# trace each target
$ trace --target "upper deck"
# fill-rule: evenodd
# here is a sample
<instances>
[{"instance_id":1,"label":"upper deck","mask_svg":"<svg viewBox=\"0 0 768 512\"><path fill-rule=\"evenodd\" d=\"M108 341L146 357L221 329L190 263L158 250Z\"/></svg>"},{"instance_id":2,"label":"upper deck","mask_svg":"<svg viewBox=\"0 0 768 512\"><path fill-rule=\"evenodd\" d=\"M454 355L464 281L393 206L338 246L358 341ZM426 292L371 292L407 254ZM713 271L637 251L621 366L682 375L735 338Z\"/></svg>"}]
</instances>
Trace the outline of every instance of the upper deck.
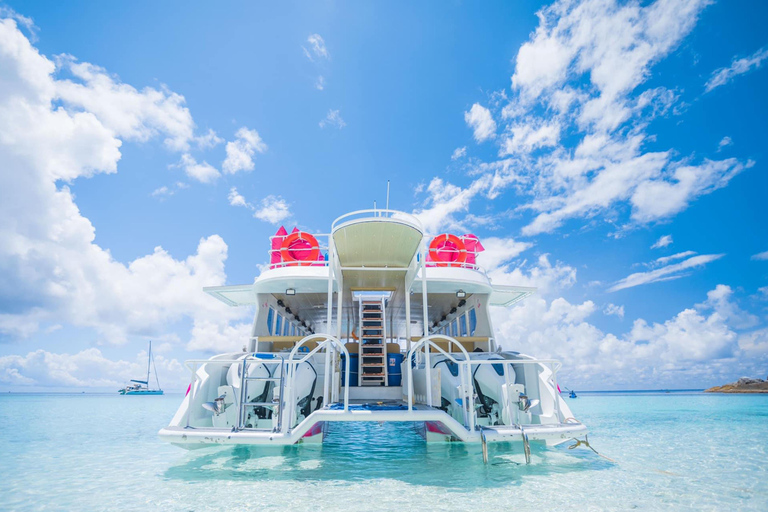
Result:
<instances>
[{"instance_id":1,"label":"upper deck","mask_svg":"<svg viewBox=\"0 0 768 512\"><path fill-rule=\"evenodd\" d=\"M344 215L334 221L329 234L311 234L294 229L290 234L283 227L270 240L269 263L252 284L205 288L206 292L230 305L258 305L252 335L254 340L284 341L315 333L327 333L350 342L358 342L363 329L361 305L367 293L383 298L384 320L382 336L390 343L408 347L412 339L431 334L443 334L486 341L482 345L488 350L494 347L488 306L509 306L533 293L533 288L494 285L486 273L477 263L478 254L484 250L480 240L473 234L456 235L445 233L429 238L416 216L391 210L363 210ZM268 347L259 343L260 350Z\"/></svg>"}]
</instances>

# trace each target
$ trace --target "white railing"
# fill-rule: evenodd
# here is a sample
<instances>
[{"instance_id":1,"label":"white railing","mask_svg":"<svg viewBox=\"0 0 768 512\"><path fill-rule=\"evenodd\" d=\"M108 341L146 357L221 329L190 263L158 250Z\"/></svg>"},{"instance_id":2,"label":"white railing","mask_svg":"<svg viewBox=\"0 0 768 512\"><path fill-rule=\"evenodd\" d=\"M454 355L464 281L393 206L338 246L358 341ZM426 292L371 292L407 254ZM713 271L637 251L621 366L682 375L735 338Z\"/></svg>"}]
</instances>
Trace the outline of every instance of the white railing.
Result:
<instances>
[{"instance_id":1,"label":"white railing","mask_svg":"<svg viewBox=\"0 0 768 512\"><path fill-rule=\"evenodd\" d=\"M282 253L282 242L293 233L289 233L286 235L274 235L269 237L270 245L268 252L269 269L298 266L314 266L323 267L328 266L328 259L316 260L298 260L288 261L284 260ZM293 252L318 250L320 256L329 254L329 247L328 242L329 238L329 234L318 234L306 233L311 235L318 241L317 245L311 245L306 248L293 249ZM279 248L272 248L275 240L280 240ZM325 243L320 242L321 237L325 239ZM272 256L277 254L278 258ZM273 259L280 260L274 262Z\"/></svg>"},{"instance_id":2,"label":"white railing","mask_svg":"<svg viewBox=\"0 0 768 512\"><path fill-rule=\"evenodd\" d=\"M327 334L307 335L294 346L287 361L289 376L286 380L288 384L289 409L294 410L296 405L292 399L293 383L295 376L295 369L301 364L323 349L326 351L324 375L324 382L323 401L324 405L329 405L331 401L331 387L336 380L338 374L335 363L335 352L337 348L344 354L346 379L344 385L344 411L349 411L350 356L348 351L342 342L336 337ZM322 338L315 348L307 353L298 361L294 359L300 348L308 341L315 341Z\"/></svg>"},{"instance_id":3,"label":"white railing","mask_svg":"<svg viewBox=\"0 0 768 512\"><path fill-rule=\"evenodd\" d=\"M275 364L284 365L281 369L280 401L282 405L280 409L281 418L280 423L280 432L287 432L291 430L296 412L296 401L293 395L295 386L296 370L300 364L306 362L321 350L326 349L323 402L325 406L331 404L331 386L337 379L339 373L336 369L334 355L337 350L345 355L345 375L350 376L350 359L349 354L343 343L335 337L324 334L314 334L305 337L296 343L287 360L279 357L261 359L252 357L259 353L249 353L237 359L201 359L189 360L184 363L192 372L188 397L188 403L186 415L186 427L190 427L190 418L195 397L200 390L199 383L201 379L198 372L201 367L210 366L220 366L236 364L240 365L241 376L245 376L248 369L248 364ZM349 377L344 385L343 411L349 411ZM322 339L313 350L301 353L300 348L309 341L316 341ZM240 402L237 407L242 407L243 398L239 398ZM296 360L296 354L304 356ZM238 430L241 427L238 414ZM241 395L244 388L241 381Z\"/></svg>"},{"instance_id":4,"label":"white railing","mask_svg":"<svg viewBox=\"0 0 768 512\"><path fill-rule=\"evenodd\" d=\"M424 231L420 221L416 216L401 211L386 209L367 209L351 212L343 215L334 220L331 229L331 233L333 233L342 226L350 222L365 219L378 219L383 218L390 219L401 222L414 228L423 233Z\"/></svg>"},{"instance_id":5,"label":"white railing","mask_svg":"<svg viewBox=\"0 0 768 512\"><path fill-rule=\"evenodd\" d=\"M408 381L408 410L412 412L414 399L413 376L413 366L412 362L415 355L423 349L425 368L425 375L427 395L427 405L432 407L431 386L432 382L431 375L430 352L429 348L433 347L447 359L458 366L461 385L462 408L465 416L465 427L470 431L475 431L476 425L474 398L475 393L472 372L472 366L497 364L504 365L523 365L528 364L549 366L551 373L554 405L557 422L563 424L563 419L559 401L560 397L557 391L557 372L562 366L561 361L550 359L470 359L468 353L457 339L444 335L430 335L419 340L408 353L406 358ZM437 339L449 342L449 346L454 344L460 348L463 359L458 359L451 353L444 350L432 340ZM538 373L536 382L539 399L543 397L541 389ZM502 406L508 409L508 417L512 418L512 403L507 403ZM507 373L505 369L505 378Z\"/></svg>"}]
</instances>

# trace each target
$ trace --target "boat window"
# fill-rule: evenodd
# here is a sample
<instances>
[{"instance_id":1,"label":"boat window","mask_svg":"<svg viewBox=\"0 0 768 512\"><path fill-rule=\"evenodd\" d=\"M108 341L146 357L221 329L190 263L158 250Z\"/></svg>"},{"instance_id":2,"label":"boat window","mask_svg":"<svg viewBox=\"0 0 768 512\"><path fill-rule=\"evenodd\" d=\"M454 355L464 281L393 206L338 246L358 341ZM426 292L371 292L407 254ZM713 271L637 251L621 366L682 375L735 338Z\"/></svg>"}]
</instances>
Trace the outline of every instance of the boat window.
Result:
<instances>
[{"instance_id":1,"label":"boat window","mask_svg":"<svg viewBox=\"0 0 768 512\"><path fill-rule=\"evenodd\" d=\"M451 324L451 334L449 334L453 337L457 336L457 320L454 320Z\"/></svg>"},{"instance_id":2,"label":"boat window","mask_svg":"<svg viewBox=\"0 0 768 512\"><path fill-rule=\"evenodd\" d=\"M470 336L474 336L475 334L477 321L475 309L473 307L468 313L469 326L469 330Z\"/></svg>"},{"instance_id":3,"label":"boat window","mask_svg":"<svg viewBox=\"0 0 768 512\"><path fill-rule=\"evenodd\" d=\"M282 335L282 316L278 314L277 314L275 331L275 335L279 336Z\"/></svg>"},{"instance_id":4,"label":"boat window","mask_svg":"<svg viewBox=\"0 0 768 512\"><path fill-rule=\"evenodd\" d=\"M274 312L273 308L270 307L268 311L267 320L267 328L269 335L273 335L273 328Z\"/></svg>"},{"instance_id":5,"label":"boat window","mask_svg":"<svg viewBox=\"0 0 768 512\"><path fill-rule=\"evenodd\" d=\"M459 322L460 336L467 336L467 315L465 314L459 317Z\"/></svg>"},{"instance_id":6,"label":"boat window","mask_svg":"<svg viewBox=\"0 0 768 512\"><path fill-rule=\"evenodd\" d=\"M286 336L288 336L290 331L290 326L289 322L287 318L284 318L284 331L283 335Z\"/></svg>"}]
</instances>

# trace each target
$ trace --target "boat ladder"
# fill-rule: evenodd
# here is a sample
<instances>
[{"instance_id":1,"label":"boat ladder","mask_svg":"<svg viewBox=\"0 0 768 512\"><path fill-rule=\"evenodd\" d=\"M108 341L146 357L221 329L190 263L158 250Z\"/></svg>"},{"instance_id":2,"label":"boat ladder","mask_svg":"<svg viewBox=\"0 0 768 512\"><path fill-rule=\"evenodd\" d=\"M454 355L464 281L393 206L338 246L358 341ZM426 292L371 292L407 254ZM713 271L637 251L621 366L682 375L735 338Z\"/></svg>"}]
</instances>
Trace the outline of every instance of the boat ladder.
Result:
<instances>
[{"instance_id":1,"label":"boat ladder","mask_svg":"<svg viewBox=\"0 0 768 512\"><path fill-rule=\"evenodd\" d=\"M385 317L385 302L383 298L379 300L361 300L359 308L360 335L359 346L359 386L382 386L387 384L386 324Z\"/></svg>"},{"instance_id":2,"label":"boat ladder","mask_svg":"<svg viewBox=\"0 0 768 512\"><path fill-rule=\"evenodd\" d=\"M243 358L241 377L238 417L237 422L237 430L241 430L245 429L246 411L248 407L262 407L271 410L273 418L277 415L278 423L275 428L265 429L256 429L248 428L248 430L265 430L280 431L281 427L282 419L280 412L280 405L286 367L285 362L283 358L268 359L252 358L250 355ZM279 384L273 388L273 400L270 402L246 402L248 395L247 390L249 383L257 381L266 382L278 382ZM278 364L280 368L280 377L273 377L271 372L267 369L271 377L247 377L250 364L260 365L269 363Z\"/></svg>"}]
</instances>

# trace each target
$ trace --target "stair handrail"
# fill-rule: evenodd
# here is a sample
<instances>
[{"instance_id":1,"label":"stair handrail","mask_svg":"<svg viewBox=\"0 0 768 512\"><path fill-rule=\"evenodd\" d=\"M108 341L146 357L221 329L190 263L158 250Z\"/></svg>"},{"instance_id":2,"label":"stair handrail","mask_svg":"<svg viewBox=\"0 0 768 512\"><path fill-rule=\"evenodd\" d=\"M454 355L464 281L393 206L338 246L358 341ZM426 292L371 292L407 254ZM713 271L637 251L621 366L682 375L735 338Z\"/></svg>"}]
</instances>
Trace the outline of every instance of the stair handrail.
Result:
<instances>
[{"instance_id":1,"label":"stair handrail","mask_svg":"<svg viewBox=\"0 0 768 512\"><path fill-rule=\"evenodd\" d=\"M281 389L281 396L285 398L286 407L285 412L287 416L285 421L281 425L282 431L287 432L292 428L292 419L295 412L295 404L293 398L293 387L295 376L295 371L299 364L305 362L315 354L325 348L328 351L337 348L345 355L345 367L346 375L350 376L350 358L348 350L338 338L328 334L313 334L305 337L295 344L286 362L287 366L288 377L282 386L288 388L286 394L285 389ZM301 346L310 341L316 341L320 339L315 348L307 353L299 360L294 359ZM334 378L336 373L335 364L326 364L324 377L326 385ZM344 384L344 409L346 413L349 409L349 377Z\"/></svg>"},{"instance_id":2,"label":"stair handrail","mask_svg":"<svg viewBox=\"0 0 768 512\"><path fill-rule=\"evenodd\" d=\"M469 354L460 342L452 337L440 334L433 334L422 338L411 347L406 358L408 377L408 410L413 411L413 389L412 358L423 346L433 347L466 372L460 371L462 389L465 395L462 399L462 403L465 414L465 425L470 431L474 431L475 423L474 386L472 382L471 365ZM465 360L458 360L435 343L434 339L447 340L460 348ZM428 403L431 403L431 368L428 362L425 369L426 388L428 392Z\"/></svg>"}]
</instances>

